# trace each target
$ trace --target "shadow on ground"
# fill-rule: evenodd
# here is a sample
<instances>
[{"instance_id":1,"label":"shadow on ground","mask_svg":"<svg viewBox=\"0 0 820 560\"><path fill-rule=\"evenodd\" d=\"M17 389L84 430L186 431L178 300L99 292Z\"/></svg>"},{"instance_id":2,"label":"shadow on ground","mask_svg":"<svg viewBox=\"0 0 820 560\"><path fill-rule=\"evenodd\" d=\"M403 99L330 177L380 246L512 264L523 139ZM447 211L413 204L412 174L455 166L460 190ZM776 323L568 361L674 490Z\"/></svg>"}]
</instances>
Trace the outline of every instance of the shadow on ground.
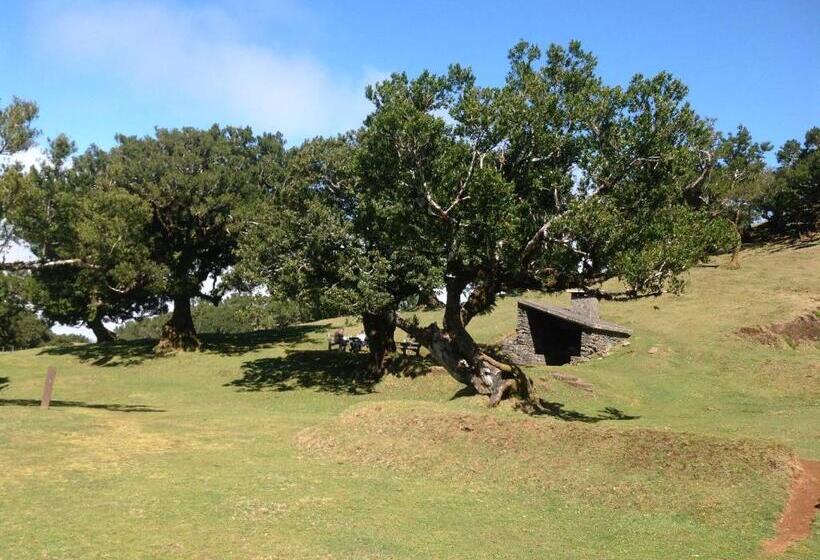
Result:
<instances>
[{"instance_id":1,"label":"shadow on ground","mask_svg":"<svg viewBox=\"0 0 820 560\"><path fill-rule=\"evenodd\" d=\"M85 362L91 362L92 365L109 367L138 365L146 360L162 358L165 354L154 353L154 348L157 341L152 339L141 339L139 340L122 340L99 344L84 344L43 348L39 354L74 356ZM202 334L200 337L203 343L201 351L207 353L230 355L242 354L252 350L279 344L294 344L306 341L310 333L327 328L320 325L299 325L280 329L259 331L234 334Z\"/></svg>"},{"instance_id":2,"label":"shadow on ground","mask_svg":"<svg viewBox=\"0 0 820 560\"><path fill-rule=\"evenodd\" d=\"M8 387L9 383L9 378L7 377L0 377L0 391L1 391L7 387Z\"/></svg>"},{"instance_id":3,"label":"shadow on ground","mask_svg":"<svg viewBox=\"0 0 820 560\"><path fill-rule=\"evenodd\" d=\"M787 233L773 234L768 231L765 227L761 227L752 229L752 236L748 239L744 240L744 246L751 248L763 248L768 253L775 253L787 250L797 250L810 248L820 244L820 237L817 233L800 235L795 233L791 234Z\"/></svg>"},{"instance_id":4,"label":"shadow on ground","mask_svg":"<svg viewBox=\"0 0 820 560\"><path fill-rule=\"evenodd\" d=\"M215 334L207 333L200 336L203 343L202 351L208 353L231 355L243 354L256 349L272 346L278 344L295 344L307 342L310 334L327 330L327 325L295 325L278 329L254 331L232 334Z\"/></svg>"},{"instance_id":5,"label":"shadow on ground","mask_svg":"<svg viewBox=\"0 0 820 560\"><path fill-rule=\"evenodd\" d=\"M242 391L289 391L298 388L311 388L322 391L337 393L364 394L373 392L374 382L361 380L361 374L365 369L367 355L323 350L288 350L284 356L264 358L245 362L242 367L242 377L226 384L237 388Z\"/></svg>"},{"instance_id":6,"label":"shadow on ground","mask_svg":"<svg viewBox=\"0 0 820 560\"><path fill-rule=\"evenodd\" d=\"M135 412L165 412L165 410L153 408L142 405L118 404L98 404L75 401L67 401L55 400L50 402L50 407L71 407L95 409L105 410L115 412L124 412L128 413ZM40 407L41 400L31 399L0 399L0 407L6 406Z\"/></svg>"},{"instance_id":7,"label":"shadow on ground","mask_svg":"<svg viewBox=\"0 0 820 560\"><path fill-rule=\"evenodd\" d=\"M67 355L76 357L85 362L89 362L97 366L124 366L137 365L148 359L158 356L152 351L156 341L145 339L129 341L119 341L97 344L93 343L51 347L41 349L40 354L63 356Z\"/></svg>"},{"instance_id":8,"label":"shadow on ground","mask_svg":"<svg viewBox=\"0 0 820 560\"><path fill-rule=\"evenodd\" d=\"M516 408L523 411L530 416L550 416L564 421L571 422L598 423L602 421L625 420L632 420L640 418L640 416L627 415L617 408L611 407L606 407L593 416L578 411L566 409L564 403L552 402L539 398L537 402L534 406L530 405L526 406L516 405ZM464 386L450 398L451 401L462 398L474 396L478 394L476 390L471 386Z\"/></svg>"},{"instance_id":9,"label":"shadow on ground","mask_svg":"<svg viewBox=\"0 0 820 560\"><path fill-rule=\"evenodd\" d=\"M595 423L603 421L622 420L632 420L640 418L640 416L627 415L617 408L611 407L606 407L593 416L578 411L566 409L564 403L552 402L542 399L538 399L538 404L528 413L532 416L550 416L564 421L573 422Z\"/></svg>"},{"instance_id":10,"label":"shadow on ground","mask_svg":"<svg viewBox=\"0 0 820 560\"><path fill-rule=\"evenodd\" d=\"M399 354L395 354L390 361L387 367L387 373L400 378L408 378L413 379L429 374L435 364L429 356L420 356Z\"/></svg>"}]
</instances>

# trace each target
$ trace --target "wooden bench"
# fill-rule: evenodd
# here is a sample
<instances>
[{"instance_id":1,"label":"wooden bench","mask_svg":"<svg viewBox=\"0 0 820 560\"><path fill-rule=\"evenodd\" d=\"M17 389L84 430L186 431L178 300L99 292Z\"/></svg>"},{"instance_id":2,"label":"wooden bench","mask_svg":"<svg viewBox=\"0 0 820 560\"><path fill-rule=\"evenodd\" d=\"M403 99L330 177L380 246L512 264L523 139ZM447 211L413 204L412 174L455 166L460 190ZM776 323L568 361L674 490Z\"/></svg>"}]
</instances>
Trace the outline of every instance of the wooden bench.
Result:
<instances>
[{"instance_id":1,"label":"wooden bench","mask_svg":"<svg viewBox=\"0 0 820 560\"><path fill-rule=\"evenodd\" d=\"M402 351L402 353L406 355L408 350L415 352L415 355L419 355L421 346L419 343L413 340L406 340L398 344Z\"/></svg>"}]
</instances>

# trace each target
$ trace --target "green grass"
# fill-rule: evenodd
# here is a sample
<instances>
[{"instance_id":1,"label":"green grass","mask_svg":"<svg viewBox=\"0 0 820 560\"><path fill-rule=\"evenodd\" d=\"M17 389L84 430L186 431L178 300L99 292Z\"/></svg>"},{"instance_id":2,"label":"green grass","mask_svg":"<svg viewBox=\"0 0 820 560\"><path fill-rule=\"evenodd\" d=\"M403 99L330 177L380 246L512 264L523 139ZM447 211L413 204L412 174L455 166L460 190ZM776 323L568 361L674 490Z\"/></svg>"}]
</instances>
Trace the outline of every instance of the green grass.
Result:
<instances>
[{"instance_id":1,"label":"green grass","mask_svg":"<svg viewBox=\"0 0 820 560\"><path fill-rule=\"evenodd\" d=\"M340 325L355 333L359 328L351 318L320 322L278 332L212 339L207 351L154 359L148 342L0 353L0 559L53 558L280 558L339 559L435 558L544 558L559 559L756 558L761 540L771 536L785 499L793 454L820 460L820 354L816 345L768 347L735 335L737 328L784 321L820 307L820 247L792 248L777 246L745 251L743 269L703 268L693 269L686 295L601 305L604 316L634 329L631 343L603 359L576 366L530 368L541 397L552 403L553 415L526 417L508 403L489 411L482 397L454 397L461 387L445 374L391 376L373 387L354 382L361 359L324 350L326 333ZM481 342L495 343L514 329L515 298L509 298L470 326ZM46 366L58 368L52 410L37 409ZM787 558L813 558L820 552L819 532L787 553ZM592 394L564 384L548 375L554 370L577 375L595 386ZM528 294L527 298L565 302L565 298Z\"/></svg>"}]
</instances>

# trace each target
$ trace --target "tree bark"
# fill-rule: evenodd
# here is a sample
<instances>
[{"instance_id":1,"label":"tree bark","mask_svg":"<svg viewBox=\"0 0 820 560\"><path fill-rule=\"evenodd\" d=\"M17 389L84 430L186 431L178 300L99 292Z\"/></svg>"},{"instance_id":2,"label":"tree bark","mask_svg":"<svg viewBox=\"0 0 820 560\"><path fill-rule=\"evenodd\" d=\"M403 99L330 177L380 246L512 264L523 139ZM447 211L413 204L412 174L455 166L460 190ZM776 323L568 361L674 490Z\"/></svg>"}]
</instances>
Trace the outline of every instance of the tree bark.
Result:
<instances>
[{"instance_id":1,"label":"tree bark","mask_svg":"<svg viewBox=\"0 0 820 560\"><path fill-rule=\"evenodd\" d=\"M104 343L111 342L116 340L116 334L111 331L104 326L102 316L98 313L91 321L87 321L87 325L92 331L95 336L98 343Z\"/></svg>"},{"instance_id":2,"label":"tree bark","mask_svg":"<svg viewBox=\"0 0 820 560\"><path fill-rule=\"evenodd\" d=\"M424 328L410 321L397 317L396 324L415 338L417 342L426 347L435 361L445 368L454 379L467 386L471 386L480 394L489 396L489 406L495 406L511 391L515 391L526 400L533 400L534 390L532 383L520 369L513 365L501 362L484 353L466 330L460 297L463 290L459 290L457 282L453 281L448 286L443 330L435 323Z\"/></svg>"},{"instance_id":3,"label":"tree bark","mask_svg":"<svg viewBox=\"0 0 820 560\"><path fill-rule=\"evenodd\" d=\"M363 313L363 323L370 353L370 362L368 368L368 372L372 380L379 380L384 374L387 354L396 352L396 346L394 338L396 325L393 311L377 313Z\"/></svg>"},{"instance_id":4,"label":"tree bark","mask_svg":"<svg viewBox=\"0 0 820 560\"><path fill-rule=\"evenodd\" d=\"M741 264L740 253L742 244L739 238L734 247L730 260L728 264L728 268L733 269L741 269Z\"/></svg>"},{"instance_id":5,"label":"tree bark","mask_svg":"<svg viewBox=\"0 0 820 560\"><path fill-rule=\"evenodd\" d=\"M742 246L742 236L739 225L740 215L739 209L736 213L736 217L734 222L734 226L736 235L736 239L731 258L728 264L728 268L733 269L737 269L741 268L740 253Z\"/></svg>"},{"instance_id":6,"label":"tree bark","mask_svg":"<svg viewBox=\"0 0 820 560\"><path fill-rule=\"evenodd\" d=\"M94 269L98 266L88 263L82 259L62 259L64 260L46 261L17 261L0 263L0 270L7 271L24 271L37 270L60 267L64 266L68 267L87 268Z\"/></svg>"},{"instance_id":7,"label":"tree bark","mask_svg":"<svg viewBox=\"0 0 820 560\"><path fill-rule=\"evenodd\" d=\"M179 350L190 351L199 349L201 344L195 329L191 312L191 298L187 295L178 295L173 297L174 307L171 318L163 327L160 339L154 350L159 352Z\"/></svg>"}]
</instances>

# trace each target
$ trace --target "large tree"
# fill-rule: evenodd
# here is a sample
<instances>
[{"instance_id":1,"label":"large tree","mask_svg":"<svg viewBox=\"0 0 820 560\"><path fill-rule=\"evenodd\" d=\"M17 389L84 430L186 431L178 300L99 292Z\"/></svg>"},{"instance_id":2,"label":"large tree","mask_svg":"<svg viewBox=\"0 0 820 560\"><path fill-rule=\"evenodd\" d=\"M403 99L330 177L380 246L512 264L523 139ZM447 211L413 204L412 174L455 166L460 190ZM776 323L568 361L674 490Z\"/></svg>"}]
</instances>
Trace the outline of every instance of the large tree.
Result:
<instances>
[{"instance_id":1,"label":"large tree","mask_svg":"<svg viewBox=\"0 0 820 560\"><path fill-rule=\"evenodd\" d=\"M81 157L70 161L75 146L65 135L59 135L49 143L44 161L29 170L18 164L6 165L0 184L0 211L3 250L13 241L24 243L34 253L35 261L2 262L4 273L25 277L28 288L26 295L40 312L51 321L89 325L99 341L111 340L111 333L103 326L103 319L129 316L133 309L147 303L146 294L126 293L115 286L134 283L140 274L125 255L136 255L132 233L139 230L139 203L99 189L96 181L104 165L104 153L93 147ZM38 113L36 104L16 99L0 112L0 155L7 155L30 148L38 131L31 126Z\"/></svg>"},{"instance_id":2,"label":"large tree","mask_svg":"<svg viewBox=\"0 0 820 560\"><path fill-rule=\"evenodd\" d=\"M814 127L806 132L803 144L796 140L788 140L777 153L778 166L775 179L775 187L766 202L765 208L769 214L772 225L776 231L803 234L816 231L820 214L820 148L820 127Z\"/></svg>"},{"instance_id":3,"label":"large tree","mask_svg":"<svg viewBox=\"0 0 820 560\"><path fill-rule=\"evenodd\" d=\"M374 211L377 227L386 224L396 254L424 254L432 270L439 270L448 295L442 324L421 325L396 316L396 323L419 340L456 379L498 402L511 387L527 395L531 384L517 369L485 353L466 330L473 317L492 308L499 293L526 288L576 287L600 293L601 282L614 277L624 283L627 297L680 288L679 274L714 249L724 228L706 210L689 203L690 193L701 186L713 165L715 134L709 122L699 117L686 101L687 88L667 73L648 78L637 74L625 88L605 85L595 72L596 59L573 41L567 49L554 45L544 54L535 46L523 42L510 51L510 70L504 87L479 87L470 71L454 65L445 77L424 72L413 81L399 73L372 88L368 94L375 107L361 134L359 166L363 196Z\"/></svg>"},{"instance_id":4,"label":"large tree","mask_svg":"<svg viewBox=\"0 0 820 560\"><path fill-rule=\"evenodd\" d=\"M0 346L7 347L25 348L38 345L47 338L49 326L32 310L28 300L28 284L25 279L14 276L3 270L0 274ZM31 147L38 132L32 125L38 114L38 108L35 103L17 98L13 98L10 104L0 108L0 175L7 169L10 156ZM0 256L5 264L5 252L14 238L13 229L7 220L8 214L14 200L13 193L0 176Z\"/></svg>"},{"instance_id":5,"label":"large tree","mask_svg":"<svg viewBox=\"0 0 820 560\"><path fill-rule=\"evenodd\" d=\"M2 178L3 185L14 201L7 213L8 223L14 236L25 243L37 259L29 262L6 263L6 267L32 279L31 301L49 320L71 325L84 324L94 332L98 342L110 341L114 336L103 325L104 320L124 319L146 309L157 310L159 303L151 288L155 270L147 260L145 226L150 213L139 198L107 187L104 180L107 154L93 146L78 158L70 159L75 147L67 137L60 135L49 143L47 157L38 168L25 170L15 166Z\"/></svg>"},{"instance_id":6,"label":"large tree","mask_svg":"<svg viewBox=\"0 0 820 560\"><path fill-rule=\"evenodd\" d=\"M222 274L236 262L237 241L262 192L271 189L279 178L284 141L277 135L254 136L249 128L220 127L216 125L207 130L188 128L169 130L157 128L155 136L141 138L117 136L118 144L110 153L106 178L110 189L138 199L147 210L146 235L147 259L153 264L157 278L157 295L174 303L173 312L162 333L158 349L196 349L199 345L191 314L191 300L200 297L217 304L223 295L217 284ZM206 280L213 286L209 294L204 292Z\"/></svg>"},{"instance_id":7,"label":"large tree","mask_svg":"<svg viewBox=\"0 0 820 560\"><path fill-rule=\"evenodd\" d=\"M733 268L740 268L740 251L743 240L756 220L762 218L762 206L773 189L773 175L766 169L765 154L771 150L771 144L754 142L748 129L740 124L735 133L731 133L718 141L715 152L715 165L703 187L698 193L704 202L713 206L717 214L723 216L733 224L735 239L729 266Z\"/></svg>"},{"instance_id":8,"label":"large tree","mask_svg":"<svg viewBox=\"0 0 820 560\"><path fill-rule=\"evenodd\" d=\"M372 380L383 374L386 354L394 350L395 313L403 301L423 293L430 293L440 278L440 272L431 266L430 251L423 246L408 252L404 243L395 237L399 231L395 226L403 217L373 203L364 187L358 133L349 133L336 138L311 140L287 153L286 176L279 188L267 198L265 211L259 213L241 243L242 261L236 272L247 284L265 284L270 293L279 297L296 299L319 315L357 314L362 317L370 351L369 374Z\"/></svg>"}]
</instances>

